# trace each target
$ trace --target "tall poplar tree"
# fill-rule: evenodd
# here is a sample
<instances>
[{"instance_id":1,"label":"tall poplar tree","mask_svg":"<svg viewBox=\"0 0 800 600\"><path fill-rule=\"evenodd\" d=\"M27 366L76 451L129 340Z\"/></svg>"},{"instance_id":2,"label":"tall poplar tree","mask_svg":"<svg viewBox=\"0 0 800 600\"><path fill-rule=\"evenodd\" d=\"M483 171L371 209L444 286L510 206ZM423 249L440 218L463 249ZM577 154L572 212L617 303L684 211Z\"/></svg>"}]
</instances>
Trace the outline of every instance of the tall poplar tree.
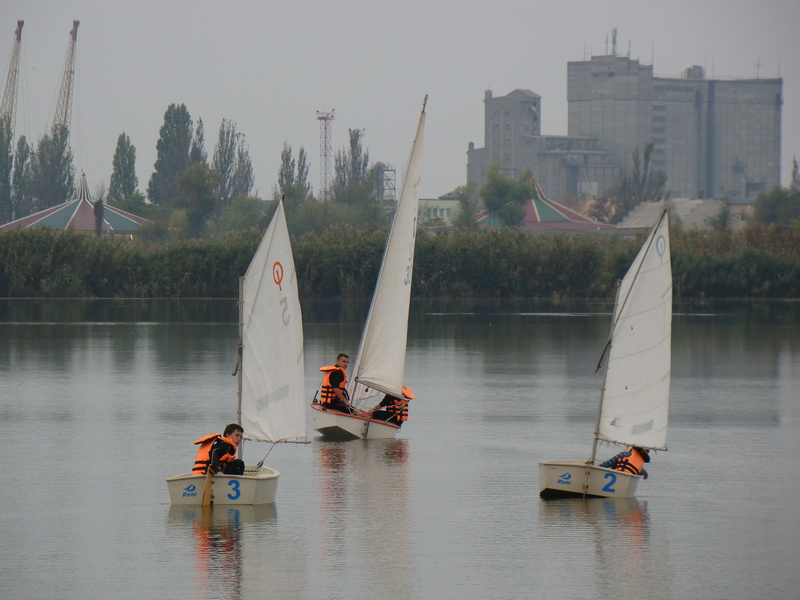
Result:
<instances>
[{"instance_id":1,"label":"tall poplar tree","mask_svg":"<svg viewBox=\"0 0 800 600\"><path fill-rule=\"evenodd\" d=\"M227 119L223 119L219 129L218 139L214 152L212 166L218 173L217 190L220 202L219 207L220 212L229 206L234 198L248 196L254 184L254 177L251 159L245 141L244 134L237 132L235 123Z\"/></svg>"},{"instance_id":2,"label":"tall poplar tree","mask_svg":"<svg viewBox=\"0 0 800 600\"><path fill-rule=\"evenodd\" d=\"M37 210L54 206L72 199L75 195L75 175L72 152L68 145L69 137L69 131L67 127L62 125L54 125L49 135L45 134L39 141L31 162L31 177L32 193Z\"/></svg>"},{"instance_id":3,"label":"tall poplar tree","mask_svg":"<svg viewBox=\"0 0 800 600\"><path fill-rule=\"evenodd\" d=\"M138 185L138 180L135 169L136 155L136 149L131 143L130 138L124 132L119 135L116 148L113 159L113 169L110 180L109 192L107 198L108 202L115 204L120 202L137 191Z\"/></svg>"},{"instance_id":4,"label":"tall poplar tree","mask_svg":"<svg viewBox=\"0 0 800 600\"><path fill-rule=\"evenodd\" d=\"M30 214L34 211L34 205L31 196L31 162L32 150L24 135L18 139L14 160L11 197L12 197L12 220Z\"/></svg>"},{"instance_id":5,"label":"tall poplar tree","mask_svg":"<svg viewBox=\"0 0 800 600\"><path fill-rule=\"evenodd\" d=\"M157 156L153 173L148 184L147 193L150 200L157 204L169 204L174 200L178 193L176 181L186 170L190 163L190 149L193 137L192 133L193 127L192 120L185 105L170 104L166 111L157 146Z\"/></svg>"},{"instance_id":6,"label":"tall poplar tree","mask_svg":"<svg viewBox=\"0 0 800 600\"><path fill-rule=\"evenodd\" d=\"M13 165L13 132L11 126L10 115L0 117L0 224L13 220L12 191L12 183L11 176Z\"/></svg>"}]
</instances>

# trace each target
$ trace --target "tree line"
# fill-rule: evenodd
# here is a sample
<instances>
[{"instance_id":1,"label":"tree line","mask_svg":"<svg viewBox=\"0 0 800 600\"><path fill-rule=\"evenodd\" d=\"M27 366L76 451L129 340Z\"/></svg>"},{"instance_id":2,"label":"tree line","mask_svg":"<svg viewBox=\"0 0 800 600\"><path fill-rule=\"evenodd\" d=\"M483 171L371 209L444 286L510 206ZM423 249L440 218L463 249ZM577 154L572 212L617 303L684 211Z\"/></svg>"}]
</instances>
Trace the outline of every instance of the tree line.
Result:
<instances>
[{"instance_id":1,"label":"tree line","mask_svg":"<svg viewBox=\"0 0 800 600\"><path fill-rule=\"evenodd\" d=\"M212 238L175 240L159 244L131 243L70 232L21 230L0 234L0 297L79 298L235 298L238 294L238 277L244 273L262 236L261 229L253 228ZM612 298L616 281L623 276L641 245L644 234L634 236L561 233L535 236L512 228L499 230L455 231L442 235L419 230L415 257L412 296L435 298ZM683 231L677 224L670 228L675 299L766 298L800 298L800 229L754 223L742 231ZM357 229L333 226L320 234L309 233L292 237L301 298L369 297L373 290L387 236L385 229Z\"/></svg>"}]
</instances>

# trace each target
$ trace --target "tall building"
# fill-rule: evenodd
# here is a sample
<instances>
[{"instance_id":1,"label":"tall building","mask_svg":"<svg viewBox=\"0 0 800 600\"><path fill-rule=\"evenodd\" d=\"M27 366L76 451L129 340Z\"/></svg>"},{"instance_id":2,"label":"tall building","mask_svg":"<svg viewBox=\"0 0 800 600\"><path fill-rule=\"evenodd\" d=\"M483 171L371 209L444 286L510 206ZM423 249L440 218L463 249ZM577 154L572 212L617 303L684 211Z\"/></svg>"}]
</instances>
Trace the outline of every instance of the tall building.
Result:
<instances>
[{"instance_id":1,"label":"tall building","mask_svg":"<svg viewBox=\"0 0 800 600\"><path fill-rule=\"evenodd\" d=\"M551 199L569 195L593 196L604 193L632 164L632 155L638 148L640 156L649 142L654 144L650 167L667 174L666 187L674 197L719 197L726 193L751 198L780 184L780 142L783 80L775 79L708 80L702 67L694 66L685 70L681 78L654 78L652 65L641 65L640 61L614 54L568 63L568 136L542 136L540 132L541 98L528 90L516 90L507 96L494 98L490 90L485 93L485 148L475 148L471 142L468 151L467 180L483 185L490 165L498 164L503 172L515 178L529 168Z\"/></svg>"},{"instance_id":2,"label":"tall building","mask_svg":"<svg viewBox=\"0 0 800 600\"><path fill-rule=\"evenodd\" d=\"M586 136L571 136L541 135L541 97L530 90L518 89L505 96L495 98L490 90L485 91L485 148L476 148L471 141L468 150L467 182L476 182L479 188L485 184L488 171L493 164L497 164L502 172L515 180L527 169L531 170L548 198L558 198L565 194L578 195L585 194L594 195L612 183L618 171L618 167L611 153L600 148L596 137Z\"/></svg>"},{"instance_id":3,"label":"tall building","mask_svg":"<svg viewBox=\"0 0 800 600\"><path fill-rule=\"evenodd\" d=\"M779 185L782 99L782 79L707 80L703 67L694 66L685 70L681 78L653 77L653 67L625 56L594 56L588 61L568 62L569 135L595 136L603 147L613 153L620 166L630 169L632 153L638 148L641 154L648 143L653 142L652 168L667 173L667 187L675 197L716 197L729 193L750 197Z\"/></svg>"}]
</instances>

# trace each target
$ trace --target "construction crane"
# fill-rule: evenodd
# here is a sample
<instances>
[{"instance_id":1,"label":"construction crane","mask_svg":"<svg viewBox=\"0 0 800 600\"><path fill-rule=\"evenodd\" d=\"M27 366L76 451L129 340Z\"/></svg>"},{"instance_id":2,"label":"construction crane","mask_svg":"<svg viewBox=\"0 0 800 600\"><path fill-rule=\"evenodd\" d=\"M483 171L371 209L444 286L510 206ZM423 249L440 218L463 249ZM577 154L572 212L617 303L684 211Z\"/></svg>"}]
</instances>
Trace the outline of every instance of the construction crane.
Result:
<instances>
[{"instance_id":1,"label":"construction crane","mask_svg":"<svg viewBox=\"0 0 800 600\"><path fill-rule=\"evenodd\" d=\"M0 118L8 119L11 134L9 139L13 139L16 119L16 109L19 66L19 57L21 42L21 36L24 20L18 20L15 34L15 38L12 50L9 68L0 109Z\"/></svg>"},{"instance_id":2,"label":"construction crane","mask_svg":"<svg viewBox=\"0 0 800 600\"><path fill-rule=\"evenodd\" d=\"M79 21L74 19L72 29L70 32L70 42L68 48L58 101L53 122L53 127L62 126L69 129L71 124L72 98L75 67L75 59Z\"/></svg>"},{"instance_id":3,"label":"construction crane","mask_svg":"<svg viewBox=\"0 0 800 600\"><path fill-rule=\"evenodd\" d=\"M331 127L330 123L335 117L333 110L329 112L323 112L317 111L317 118L320 122L320 187L319 200L324 202L330 200L331 192L330 176L331 174Z\"/></svg>"}]
</instances>

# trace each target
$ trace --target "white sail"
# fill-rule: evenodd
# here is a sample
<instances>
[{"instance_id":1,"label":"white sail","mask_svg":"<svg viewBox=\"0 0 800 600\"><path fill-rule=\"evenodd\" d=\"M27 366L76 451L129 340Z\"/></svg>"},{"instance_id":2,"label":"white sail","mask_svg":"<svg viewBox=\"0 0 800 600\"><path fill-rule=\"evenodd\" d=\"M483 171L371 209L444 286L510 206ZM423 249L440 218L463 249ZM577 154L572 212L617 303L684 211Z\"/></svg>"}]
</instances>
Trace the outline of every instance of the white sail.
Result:
<instances>
[{"instance_id":1,"label":"white sail","mask_svg":"<svg viewBox=\"0 0 800 600\"><path fill-rule=\"evenodd\" d=\"M606 376L598 427L598 439L622 444L658 449L666 449L671 366L672 276L667 214L665 210L658 223L653 229L620 285L615 308L608 351Z\"/></svg>"},{"instance_id":2,"label":"white sail","mask_svg":"<svg viewBox=\"0 0 800 600\"><path fill-rule=\"evenodd\" d=\"M362 335L356 361L353 367L349 387L350 396L356 403L363 394L363 386L401 397L403 385L411 286L413 266L425 121L425 105L422 110L403 185L388 239L371 305Z\"/></svg>"},{"instance_id":3,"label":"white sail","mask_svg":"<svg viewBox=\"0 0 800 600\"><path fill-rule=\"evenodd\" d=\"M241 282L241 332L242 336L241 377L241 422L247 438L262 441L274 442L287 441L307 441L304 359L302 321L296 274L282 200Z\"/></svg>"}]
</instances>

